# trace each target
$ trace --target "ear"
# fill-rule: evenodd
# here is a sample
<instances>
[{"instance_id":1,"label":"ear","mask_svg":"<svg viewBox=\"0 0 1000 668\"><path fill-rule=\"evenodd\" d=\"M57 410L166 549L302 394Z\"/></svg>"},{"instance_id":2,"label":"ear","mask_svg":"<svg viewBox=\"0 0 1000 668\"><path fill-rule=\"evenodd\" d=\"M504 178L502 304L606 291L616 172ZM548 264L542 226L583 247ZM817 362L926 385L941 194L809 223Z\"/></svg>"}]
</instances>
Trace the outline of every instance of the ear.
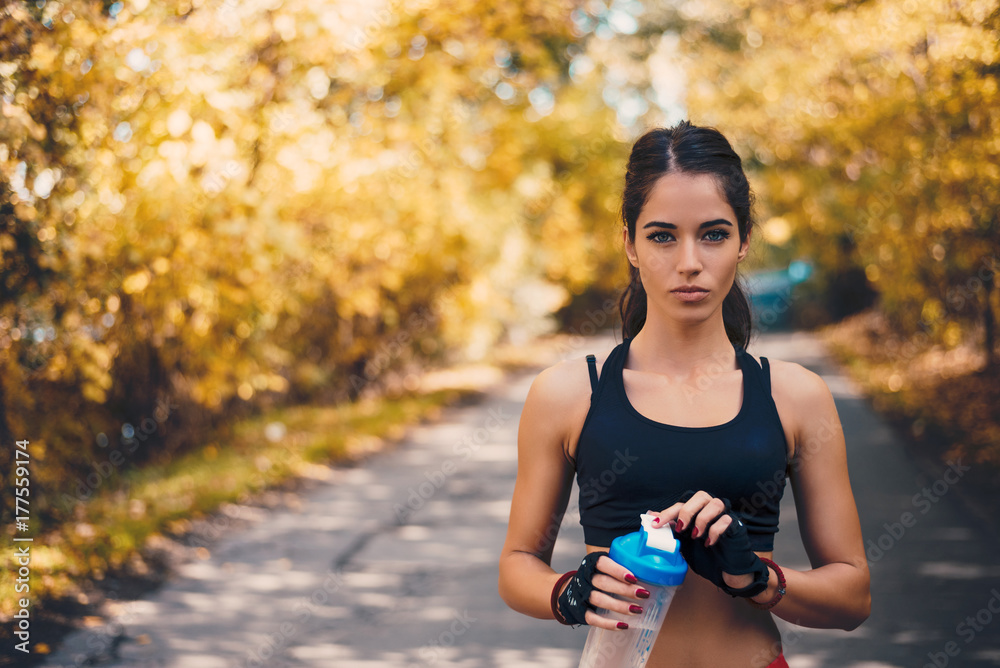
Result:
<instances>
[{"instance_id":1,"label":"ear","mask_svg":"<svg viewBox=\"0 0 1000 668\"><path fill-rule=\"evenodd\" d=\"M738 262L741 262L746 256L748 252L750 244L751 233L749 230L745 241L741 243L740 249L738 255Z\"/></svg>"},{"instance_id":2,"label":"ear","mask_svg":"<svg viewBox=\"0 0 1000 668\"><path fill-rule=\"evenodd\" d=\"M624 243L626 254L630 263L638 269L638 260L634 244L629 240L628 227L623 225L622 230Z\"/></svg>"}]
</instances>

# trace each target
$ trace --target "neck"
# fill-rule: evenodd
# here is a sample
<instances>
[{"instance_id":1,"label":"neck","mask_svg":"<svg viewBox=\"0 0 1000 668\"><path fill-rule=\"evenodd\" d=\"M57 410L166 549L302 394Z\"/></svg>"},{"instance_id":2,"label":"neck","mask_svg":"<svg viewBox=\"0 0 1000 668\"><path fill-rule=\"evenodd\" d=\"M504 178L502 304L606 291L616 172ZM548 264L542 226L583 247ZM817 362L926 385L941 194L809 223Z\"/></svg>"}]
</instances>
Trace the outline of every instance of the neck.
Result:
<instances>
[{"instance_id":1,"label":"neck","mask_svg":"<svg viewBox=\"0 0 1000 668\"><path fill-rule=\"evenodd\" d=\"M726 336L721 307L709 318L701 322L685 323L666 317L654 310L648 311L646 321L639 333L635 335L629 348L630 368L638 370L686 377L699 375L709 369L718 369L720 363L725 369L736 368L735 355L732 344Z\"/></svg>"}]
</instances>

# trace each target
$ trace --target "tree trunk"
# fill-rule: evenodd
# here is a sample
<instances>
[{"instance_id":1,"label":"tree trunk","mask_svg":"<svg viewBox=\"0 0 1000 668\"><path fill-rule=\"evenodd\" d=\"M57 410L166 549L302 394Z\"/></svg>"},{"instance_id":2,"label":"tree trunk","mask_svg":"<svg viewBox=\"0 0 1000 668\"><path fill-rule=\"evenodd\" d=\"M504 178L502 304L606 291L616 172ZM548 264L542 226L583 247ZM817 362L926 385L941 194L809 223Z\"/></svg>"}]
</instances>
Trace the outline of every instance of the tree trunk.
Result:
<instances>
[{"instance_id":1,"label":"tree trunk","mask_svg":"<svg viewBox=\"0 0 1000 668\"><path fill-rule=\"evenodd\" d=\"M997 371L998 359L995 351L996 335L996 324L992 304L992 300L995 284L995 273L992 266L983 279L985 301L983 314L986 361L985 370L989 372Z\"/></svg>"}]
</instances>

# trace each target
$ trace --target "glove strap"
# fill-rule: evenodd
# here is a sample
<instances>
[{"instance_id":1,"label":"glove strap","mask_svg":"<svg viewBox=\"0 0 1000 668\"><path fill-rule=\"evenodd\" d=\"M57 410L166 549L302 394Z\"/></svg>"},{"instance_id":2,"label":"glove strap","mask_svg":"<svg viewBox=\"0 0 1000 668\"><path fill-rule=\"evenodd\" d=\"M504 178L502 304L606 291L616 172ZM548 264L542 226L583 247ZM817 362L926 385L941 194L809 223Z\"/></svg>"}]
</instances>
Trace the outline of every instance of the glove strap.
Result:
<instances>
[{"instance_id":1,"label":"glove strap","mask_svg":"<svg viewBox=\"0 0 1000 668\"><path fill-rule=\"evenodd\" d=\"M782 598L786 592L786 582L781 568L771 560L761 557L759 558L769 567L774 570L778 578L778 589L774 597L769 601L765 603L759 603L748 598L748 602L754 607L763 610L767 610L775 606Z\"/></svg>"},{"instance_id":2,"label":"glove strap","mask_svg":"<svg viewBox=\"0 0 1000 668\"><path fill-rule=\"evenodd\" d=\"M559 611L558 600L563 585L576 574L577 570L567 572L560 576L553 588L550 598L550 607L555 619L562 624L567 625L572 625L571 622L567 621Z\"/></svg>"},{"instance_id":3,"label":"glove strap","mask_svg":"<svg viewBox=\"0 0 1000 668\"><path fill-rule=\"evenodd\" d=\"M759 594L767 589L769 578L768 568L765 564L763 558L758 557L760 560L759 567L752 572L755 576L753 581L745 587L737 589L728 586L723 583L722 589L732 597L741 597L749 599Z\"/></svg>"},{"instance_id":4,"label":"glove strap","mask_svg":"<svg viewBox=\"0 0 1000 668\"><path fill-rule=\"evenodd\" d=\"M558 618L565 621L568 625L579 625L586 624L585 617L586 611L596 609L589 601L590 594L594 589L592 581L597 571L597 562L601 556L609 554L605 551L591 552L582 560L578 569L569 577L569 583L561 594L557 594L556 608L559 613Z\"/></svg>"}]
</instances>

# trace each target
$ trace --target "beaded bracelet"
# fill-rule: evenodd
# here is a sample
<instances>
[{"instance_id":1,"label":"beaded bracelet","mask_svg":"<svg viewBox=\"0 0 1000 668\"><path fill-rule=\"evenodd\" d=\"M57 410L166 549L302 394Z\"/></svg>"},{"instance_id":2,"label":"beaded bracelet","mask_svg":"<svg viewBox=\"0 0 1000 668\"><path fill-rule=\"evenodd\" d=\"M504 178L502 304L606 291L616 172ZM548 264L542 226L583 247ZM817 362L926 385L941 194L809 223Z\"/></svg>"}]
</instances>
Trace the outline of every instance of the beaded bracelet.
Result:
<instances>
[{"instance_id":1,"label":"beaded bracelet","mask_svg":"<svg viewBox=\"0 0 1000 668\"><path fill-rule=\"evenodd\" d=\"M786 593L786 582L781 568L771 560L766 558L760 557L761 561L763 562L775 572L778 578L778 588L774 598L765 603L759 603L747 597L747 600L753 607L764 610L768 610L777 604Z\"/></svg>"},{"instance_id":2,"label":"beaded bracelet","mask_svg":"<svg viewBox=\"0 0 1000 668\"><path fill-rule=\"evenodd\" d=\"M562 585L576 575L577 570L567 572L560 576L553 588L550 598L550 607L555 619L562 624L571 626L559 612L557 602L561 592Z\"/></svg>"}]
</instances>

